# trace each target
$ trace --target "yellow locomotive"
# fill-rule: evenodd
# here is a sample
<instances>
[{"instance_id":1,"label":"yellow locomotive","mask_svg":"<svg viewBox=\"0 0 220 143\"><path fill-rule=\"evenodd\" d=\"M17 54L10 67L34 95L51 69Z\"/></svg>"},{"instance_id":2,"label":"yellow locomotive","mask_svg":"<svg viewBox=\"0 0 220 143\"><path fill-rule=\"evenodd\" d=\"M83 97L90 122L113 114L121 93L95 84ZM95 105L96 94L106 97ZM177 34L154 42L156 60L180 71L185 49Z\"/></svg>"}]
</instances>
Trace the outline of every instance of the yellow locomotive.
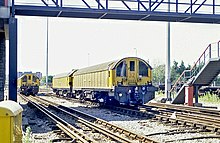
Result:
<instances>
[{"instance_id":1,"label":"yellow locomotive","mask_svg":"<svg viewBox=\"0 0 220 143\"><path fill-rule=\"evenodd\" d=\"M122 104L126 105L135 104L143 104L149 101L155 97L155 88L152 84L152 68L147 62L142 59L135 57L127 57L119 60L105 63L76 70L74 70L65 76L61 77L69 80L62 80L58 78L53 78L53 85L54 91L58 94L62 93L66 93L69 95L83 99L81 100L88 99L93 100L101 103ZM60 86L62 81L64 82L65 88L62 89L64 86L57 88L59 83Z\"/></svg>"},{"instance_id":2,"label":"yellow locomotive","mask_svg":"<svg viewBox=\"0 0 220 143\"><path fill-rule=\"evenodd\" d=\"M39 91L40 80L39 79L36 75L31 73L32 74L25 74L18 78L17 82L18 88L18 92L22 93L20 94L29 95L34 95L38 93Z\"/></svg>"}]
</instances>

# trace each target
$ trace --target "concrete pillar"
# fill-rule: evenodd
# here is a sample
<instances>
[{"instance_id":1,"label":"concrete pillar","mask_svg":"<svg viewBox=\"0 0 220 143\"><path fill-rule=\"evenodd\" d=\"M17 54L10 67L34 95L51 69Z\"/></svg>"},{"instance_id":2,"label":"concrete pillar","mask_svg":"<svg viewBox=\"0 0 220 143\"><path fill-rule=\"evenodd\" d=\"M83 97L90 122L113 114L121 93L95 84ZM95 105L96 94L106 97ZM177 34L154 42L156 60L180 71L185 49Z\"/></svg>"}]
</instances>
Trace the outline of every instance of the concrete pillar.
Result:
<instances>
[{"instance_id":1,"label":"concrete pillar","mask_svg":"<svg viewBox=\"0 0 220 143\"><path fill-rule=\"evenodd\" d=\"M0 101L3 101L4 99L4 93L5 77L5 71L6 71L5 67L6 61L6 52L5 48L6 50L5 41L5 34L4 32L0 32Z\"/></svg>"}]
</instances>

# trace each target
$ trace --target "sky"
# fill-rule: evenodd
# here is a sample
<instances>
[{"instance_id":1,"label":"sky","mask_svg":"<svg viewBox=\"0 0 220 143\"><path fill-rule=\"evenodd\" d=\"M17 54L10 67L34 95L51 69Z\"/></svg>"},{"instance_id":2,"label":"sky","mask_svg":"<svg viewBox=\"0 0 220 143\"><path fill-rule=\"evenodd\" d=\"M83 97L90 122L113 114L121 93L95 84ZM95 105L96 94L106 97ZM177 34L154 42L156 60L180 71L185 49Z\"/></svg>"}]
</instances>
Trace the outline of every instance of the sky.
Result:
<instances>
[{"instance_id":1,"label":"sky","mask_svg":"<svg viewBox=\"0 0 220 143\"><path fill-rule=\"evenodd\" d=\"M165 64L166 57L167 37L167 22L161 22L140 21L118 20L88 19L64 18L49 18L49 26L48 30L49 38L49 75L53 75L71 71L71 69L77 69L101 63L119 59L124 57L133 56L137 56L149 62L151 66L161 64ZM185 65L189 64L192 65L198 58L209 44L220 40L220 25L212 24L179 23L171 23L171 66L174 60L179 62L184 61ZM17 16L18 22L18 71L25 71L42 72L44 76L46 72L46 18L40 17L27 17Z\"/></svg>"}]
</instances>

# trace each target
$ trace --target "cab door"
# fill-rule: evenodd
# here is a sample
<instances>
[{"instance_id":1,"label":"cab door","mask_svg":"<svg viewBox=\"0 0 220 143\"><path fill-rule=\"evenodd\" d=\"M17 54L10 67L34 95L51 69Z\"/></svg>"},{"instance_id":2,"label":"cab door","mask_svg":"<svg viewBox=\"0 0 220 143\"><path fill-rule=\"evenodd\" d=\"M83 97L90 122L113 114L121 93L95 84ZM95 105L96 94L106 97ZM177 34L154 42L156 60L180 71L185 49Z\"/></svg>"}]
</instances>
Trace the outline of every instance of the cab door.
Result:
<instances>
[{"instance_id":1,"label":"cab door","mask_svg":"<svg viewBox=\"0 0 220 143\"><path fill-rule=\"evenodd\" d=\"M127 61L128 69L127 67L128 79L128 85L136 85L137 83L137 59L131 59Z\"/></svg>"},{"instance_id":2,"label":"cab door","mask_svg":"<svg viewBox=\"0 0 220 143\"><path fill-rule=\"evenodd\" d=\"M32 76L33 75L29 74L27 76L27 86L32 86Z\"/></svg>"}]
</instances>

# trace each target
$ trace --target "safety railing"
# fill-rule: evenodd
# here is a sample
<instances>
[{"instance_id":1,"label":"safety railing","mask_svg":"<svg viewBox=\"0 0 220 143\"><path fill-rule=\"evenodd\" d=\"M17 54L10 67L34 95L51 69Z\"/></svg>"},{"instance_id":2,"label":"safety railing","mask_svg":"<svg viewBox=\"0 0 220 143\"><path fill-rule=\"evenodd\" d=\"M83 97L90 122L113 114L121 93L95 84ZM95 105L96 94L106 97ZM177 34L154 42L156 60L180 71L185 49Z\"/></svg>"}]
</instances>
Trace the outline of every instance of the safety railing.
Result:
<instances>
[{"instance_id":1,"label":"safety railing","mask_svg":"<svg viewBox=\"0 0 220 143\"><path fill-rule=\"evenodd\" d=\"M173 93L174 92L178 92L178 91L184 84L188 82L188 83L192 82L193 78L194 77L196 76L211 58L216 58L220 57L220 41L218 41L218 42L210 44L207 47L198 59L191 68L190 70L186 70L182 73L174 84L169 92Z\"/></svg>"}]
</instances>

